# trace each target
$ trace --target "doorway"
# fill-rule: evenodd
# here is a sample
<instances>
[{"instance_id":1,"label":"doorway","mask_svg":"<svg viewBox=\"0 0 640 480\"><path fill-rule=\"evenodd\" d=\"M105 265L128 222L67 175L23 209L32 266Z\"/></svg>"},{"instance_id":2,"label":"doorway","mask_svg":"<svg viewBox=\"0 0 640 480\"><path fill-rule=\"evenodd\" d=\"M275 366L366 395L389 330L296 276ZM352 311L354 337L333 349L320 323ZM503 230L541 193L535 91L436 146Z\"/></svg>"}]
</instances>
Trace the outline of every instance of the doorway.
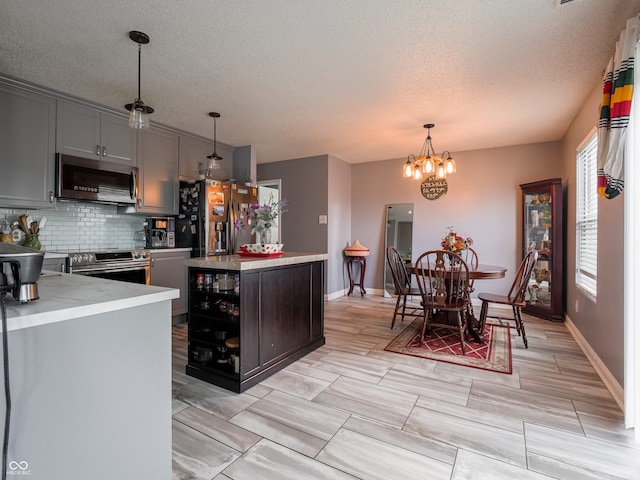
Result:
<instances>
[{"instance_id":1,"label":"doorway","mask_svg":"<svg viewBox=\"0 0 640 480\"><path fill-rule=\"evenodd\" d=\"M281 201L281 179L277 179L273 180L257 181L258 191L258 205L271 204ZM281 234L281 225L279 224L282 218L281 214L275 224L271 229L272 233L272 239L277 240L277 243L282 243Z\"/></svg>"}]
</instances>

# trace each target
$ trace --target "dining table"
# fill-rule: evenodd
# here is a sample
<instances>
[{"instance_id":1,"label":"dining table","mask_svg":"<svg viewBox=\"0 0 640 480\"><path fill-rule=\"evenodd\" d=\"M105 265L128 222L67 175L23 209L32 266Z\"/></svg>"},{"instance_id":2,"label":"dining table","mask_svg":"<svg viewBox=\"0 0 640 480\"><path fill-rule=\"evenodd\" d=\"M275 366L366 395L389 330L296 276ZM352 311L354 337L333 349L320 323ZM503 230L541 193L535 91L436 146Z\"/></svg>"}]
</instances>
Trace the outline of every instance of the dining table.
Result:
<instances>
[{"instance_id":1,"label":"dining table","mask_svg":"<svg viewBox=\"0 0 640 480\"><path fill-rule=\"evenodd\" d=\"M486 264L479 264L474 268L469 268L469 278L472 280L483 280L504 278L506 274L507 268L501 266ZM477 343L484 343L483 333L478 331L479 321L476 317L472 307L468 313L469 317L467 321L469 332ZM415 275L415 268L413 264L406 265L407 272L411 275Z\"/></svg>"}]
</instances>

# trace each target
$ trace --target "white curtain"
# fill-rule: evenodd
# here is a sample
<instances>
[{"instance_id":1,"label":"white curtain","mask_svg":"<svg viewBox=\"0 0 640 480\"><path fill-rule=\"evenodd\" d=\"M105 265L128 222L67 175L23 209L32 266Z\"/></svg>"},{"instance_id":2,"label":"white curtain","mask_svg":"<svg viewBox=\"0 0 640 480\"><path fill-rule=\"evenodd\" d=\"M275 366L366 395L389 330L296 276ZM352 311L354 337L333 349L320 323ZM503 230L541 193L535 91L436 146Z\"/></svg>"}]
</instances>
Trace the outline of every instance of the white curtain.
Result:
<instances>
[{"instance_id":1,"label":"white curtain","mask_svg":"<svg viewBox=\"0 0 640 480\"><path fill-rule=\"evenodd\" d=\"M621 33L616 46L615 54L607 66L603 82L603 97L601 105L598 129L598 194L604 198L611 199L619 195L624 187L624 170L625 144L634 88L635 47L638 40L640 29L640 16L628 19L625 30Z\"/></svg>"}]
</instances>

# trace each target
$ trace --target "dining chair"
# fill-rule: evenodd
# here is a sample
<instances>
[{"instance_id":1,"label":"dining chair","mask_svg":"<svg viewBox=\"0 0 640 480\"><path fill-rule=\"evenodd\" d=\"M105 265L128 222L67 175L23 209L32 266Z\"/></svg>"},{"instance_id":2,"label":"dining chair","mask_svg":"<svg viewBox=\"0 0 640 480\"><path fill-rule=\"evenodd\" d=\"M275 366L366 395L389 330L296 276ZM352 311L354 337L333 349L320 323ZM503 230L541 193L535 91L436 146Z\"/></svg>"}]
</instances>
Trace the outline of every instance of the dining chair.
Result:
<instances>
[{"instance_id":1,"label":"dining chair","mask_svg":"<svg viewBox=\"0 0 640 480\"><path fill-rule=\"evenodd\" d=\"M404 260L396 248L389 246L386 252L387 260L392 274L395 290L394 294L398 296L391 324L391 329L395 328L394 327L397 315L401 315L402 322L406 313L407 303L407 297L412 296L420 297L420 290L411 286L411 277L406 268ZM422 306L409 305L410 311L409 315L421 316L423 311Z\"/></svg>"},{"instance_id":2,"label":"dining chair","mask_svg":"<svg viewBox=\"0 0 640 480\"><path fill-rule=\"evenodd\" d=\"M471 247L467 247L465 250L464 255L462 255L470 270L475 270L479 264L479 260L477 252ZM470 292L474 292L474 283L475 279L469 279L469 288Z\"/></svg>"},{"instance_id":3,"label":"dining chair","mask_svg":"<svg viewBox=\"0 0 640 480\"><path fill-rule=\"evenodd\" d=\"M422 303L424 310L424 320L420 341L424 341L425 333L431 331L432 327L446 328L456 330L459 335L462 353L464 356L465 351L468 317L467 313L470 302L469 283L469 267L462 257L452 252L441 250L432 250L424 253L416 261L414 269L418 285L422 298Z\"/></svg>"},{"instance_id":4,"label":"dining chair","mask_svg":"<svg viewBox=\"0 0 640 480\"><path fill-rule=\"evenodd\" d=\"M501 324L503 320L510 320L514 321L518 335L522 337L525 347L528 348L528 343L521 314L522 307L526 306L525 297L526 290L537 260L538 254L537 250L530 250L521 263L509 292L505 295L501 295L489 293L479 293L478 297L482 302L478 331L483 336L486 318L497 318ZM490 303L511 306L513 317L509 319L494 315L488 315L488 308Z\"/></svg>"}]
</instances>

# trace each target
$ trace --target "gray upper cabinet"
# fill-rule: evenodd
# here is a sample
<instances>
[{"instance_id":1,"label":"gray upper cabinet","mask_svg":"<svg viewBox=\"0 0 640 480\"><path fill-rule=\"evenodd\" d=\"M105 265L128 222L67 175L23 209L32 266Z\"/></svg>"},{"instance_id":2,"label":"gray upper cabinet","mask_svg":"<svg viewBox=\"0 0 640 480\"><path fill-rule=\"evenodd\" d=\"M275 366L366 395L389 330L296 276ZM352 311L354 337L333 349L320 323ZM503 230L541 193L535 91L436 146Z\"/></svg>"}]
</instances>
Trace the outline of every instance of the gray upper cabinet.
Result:
<instances>
[{"instance_id":1,"label":"gray upper cabinet","mask_svg":"<svg viewBox=\"0 0 640 480\"><path fill-rule=\"evenodd\" d=\"M56 98L3 82L0 78L0 167L2 171L0 178L0 206L7 207L40 208L54 207L55 203L54 195Z\"/></svg>"},{"instance_id":2,"label":"gray upper cabinet","mask_svg":"<svg viewBox=\"0 0 640 480\"><path fill-rule=\"evenodd\" d=\"M181 135L179 143L179 173L180 177L186 180L198 179L198 164L200 161L205 169L208 163L207 156L213 152L213 142L198 138L186 135Z\"/></svg>"},{"instance_id":3,"label":"gray upper cabinet","mask_svg":"<svg viewBox=\"0 0 640 480\"><path fill-rule=\"evenodd\" d=\"M129 165L136 165L136 131L128 127L128 119L125 115L120 116L93 108L59 99L57 118L57 151L63 153L81 157L107 161Z\"/></svg>"},{"instance_id":4,"label":"gray upper cabinet","mask_svg":"<svg viewBox=\"0 0 640 480\"><path fill-rule=\"evenodd\" d=\"M138 139L138 166L140 174L140 204L137 212L173 215L178 213L178 171L179 137L176 133L157 127L151 127L150 129L140 131Z\"/></svg>"}]
</instances>

